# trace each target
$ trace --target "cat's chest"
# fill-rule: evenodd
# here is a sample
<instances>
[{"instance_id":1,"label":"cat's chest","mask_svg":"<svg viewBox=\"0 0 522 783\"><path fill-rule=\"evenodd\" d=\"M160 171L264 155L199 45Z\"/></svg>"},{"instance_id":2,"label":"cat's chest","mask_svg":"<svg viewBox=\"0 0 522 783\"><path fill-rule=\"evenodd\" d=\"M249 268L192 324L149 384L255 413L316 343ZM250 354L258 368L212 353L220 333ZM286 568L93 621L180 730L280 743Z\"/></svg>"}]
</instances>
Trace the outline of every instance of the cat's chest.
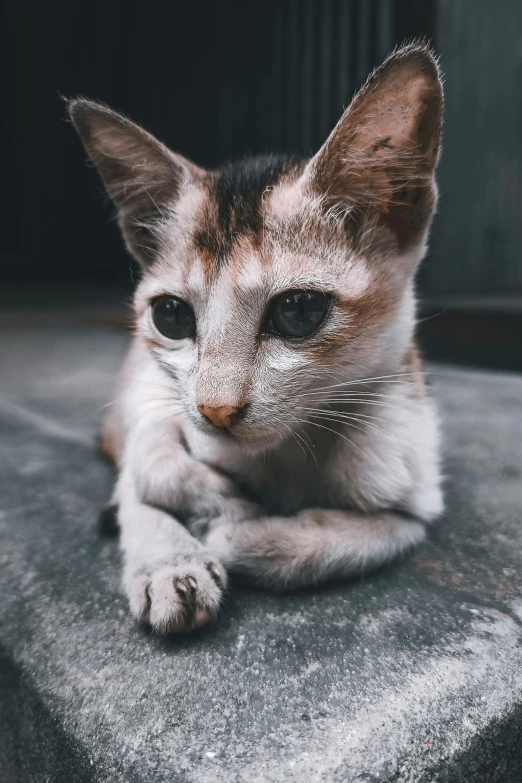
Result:
<instances>
[{"instance_id":1,"label":"cat's chest","mask_svg":"<svg viewBox=\"0 0 522 783\"><path fill-rule=\"evenodd\" d=\"M347 494L341 488L333 486L328 474L322 475L315 466L301 464L294 466L294 470L284 470L275 466L269 470L253 471L249 474L241 476L242 482L252 497L258 502L271 514L293 514L307 507L323 507L345 505L348 499Z\"/></svg>"},{"instance_id":2,"label":"cat's chest","mask_svg":"<svg viewBox=\"0 0 522 783\"><path fill-rule=\"evenodd\" d=\"M259 503L271 514L293 514L306 507L344 507L352 505L349 488L349 483L344 480L340 481L337 468L340 459L346 464L346 457L339 453L338 449L322 449L317 447L303 448L290 441L277 451L260 455L236 455L233 451L201 449L199 458L223 471L232 478L249 497Z\"/></svg>"}]
</instances>

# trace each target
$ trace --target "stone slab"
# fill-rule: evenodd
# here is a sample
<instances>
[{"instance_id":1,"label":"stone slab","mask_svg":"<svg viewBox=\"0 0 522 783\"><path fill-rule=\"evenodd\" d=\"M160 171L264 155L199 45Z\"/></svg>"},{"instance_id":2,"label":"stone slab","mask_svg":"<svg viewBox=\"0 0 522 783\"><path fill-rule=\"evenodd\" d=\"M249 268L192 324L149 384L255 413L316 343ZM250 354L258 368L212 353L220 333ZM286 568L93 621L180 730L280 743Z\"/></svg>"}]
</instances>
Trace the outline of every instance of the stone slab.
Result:
<instances>
[{"instance_id":1,"label":"stone slab","mask_svg":"<svg viewBox=\"0 0 522 783\"><path fill-rule=\"evenodd\" d=\"M127 340L123 334L94 325L50 323L23 327L23 322L0 333L0 781L4 783L122 781L128 783L295 782L360 783L514 783L522 780L522 376L432 367L431 379L444 419L447 512L423 547L402 561L356 582L279 596L236 586L215 625L188 637L157 638L134 625L119 590L120 559L117 544L97 537L96 514L110 493L111 471L96 455L92 444Z\"/></svg>"}]
</instances>

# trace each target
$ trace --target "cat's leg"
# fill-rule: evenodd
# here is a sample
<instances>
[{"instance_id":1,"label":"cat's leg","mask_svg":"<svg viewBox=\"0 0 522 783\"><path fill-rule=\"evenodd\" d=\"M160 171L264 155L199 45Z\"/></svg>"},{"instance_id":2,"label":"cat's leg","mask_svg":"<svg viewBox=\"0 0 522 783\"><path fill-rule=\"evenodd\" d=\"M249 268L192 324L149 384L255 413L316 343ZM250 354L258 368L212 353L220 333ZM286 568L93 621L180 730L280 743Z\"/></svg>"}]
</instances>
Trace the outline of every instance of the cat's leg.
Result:
<instances>
[{"instance_id":1,"label":"cat's leg","mask_svg":"<svg viewBox=\"0 0 522 783\"><path fill-rule=\"evenodd\" d=\"M118 505L124 563L124 587L133 615L159 631L186 630L204 624L219 606L226 584L226 571L217 557L194 536L206 531L210 520L218 516L231 521L256 515L256 507L241 497L228 479L208 466L193 459L175 433L166 432L153 427L137 429L129 434L124 453L122 469L113 500Z\"/></svg>"},{"instance_id":2,"label":"cat's leg","mask_svg":"<svg viewBox=\"0 0 522 783\"><path fill-rule=\"evenodd\" d=\"M231 571L243 574L260 584L277 588L291 588L316 584L331 578L345 578L381 565L420 542L425 537L425 524L389 510L367 516L361 512L317 509L307 509L292 517L263 517L253 520L234 522L222 518L213 522L204 543L221 561Z\"/></svg>"},{"instance_id":3,"label":"cat's leg","mask_svg":"<svg viewBox=\"0 0 522 783\"><path fill-rule=\"evenodd\" d=\"M141 501L137 494L134 480L129 470L124 469L118 484L119 515L124 563L123 585L132 613L138 620L148 623L157 631L164 632L187 630L203 625L217 611L226 585L226 572L219 559L212 555L204 545L193 537L182 524L166 511Z\"/></svg>"}]
</instances>

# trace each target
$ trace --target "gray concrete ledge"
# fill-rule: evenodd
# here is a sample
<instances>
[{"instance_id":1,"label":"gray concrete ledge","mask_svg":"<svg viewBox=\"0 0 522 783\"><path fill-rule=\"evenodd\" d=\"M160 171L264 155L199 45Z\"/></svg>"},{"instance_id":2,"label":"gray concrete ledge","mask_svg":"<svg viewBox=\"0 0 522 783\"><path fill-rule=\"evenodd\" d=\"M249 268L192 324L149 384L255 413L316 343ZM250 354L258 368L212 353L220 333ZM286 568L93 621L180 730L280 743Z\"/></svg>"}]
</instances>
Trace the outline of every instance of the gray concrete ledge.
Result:
<instances>
[{"instance_id":1,"label":"gray concrete ledge","mask_svg":"<svg viewBox=\"0 0 522 783\"><path fill-rule=\"evenodd\" d=\"M217 624L188 638L156 638L134 626L119 591L118 543L101 540L94 531L97 511L110 494L111 470L95 455L92 446L104 404L111 399L111 384L126 342L123 335L94 327L49 325L0 335L0 781L4 783L122 781L129 783L209 783L217 781L372 783L514 783L522 780L522 377L433 367L432 383L444 418L448 511L421 550L395 565L357 582L305 593L277 596L243 588L232 591Z\"/></svg>"}]
</instances>

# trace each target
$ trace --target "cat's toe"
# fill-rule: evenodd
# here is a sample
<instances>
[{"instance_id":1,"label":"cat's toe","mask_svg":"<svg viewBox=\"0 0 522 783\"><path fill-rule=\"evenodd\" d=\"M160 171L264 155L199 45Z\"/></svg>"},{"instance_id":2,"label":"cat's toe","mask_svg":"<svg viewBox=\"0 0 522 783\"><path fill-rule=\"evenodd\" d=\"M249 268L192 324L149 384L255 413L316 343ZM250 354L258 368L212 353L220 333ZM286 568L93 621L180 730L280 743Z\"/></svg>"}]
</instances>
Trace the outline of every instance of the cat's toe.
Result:
<instances>
[{"instance_id":1,"label":"cat's toe","mask_svg":"<svg viewBox=\"0 0 522 783\"><path fill-rule=\"evenodd\" d=\"M209 561L204 564L212 578L219 588L224 588L226 585L226 572L222 565L217 562Z\"/></svg>"},{"instance_id":2,"label":"cat's toe","mask_svg":"<svg viewBox=\"0 0 522 783\"><path fill-rule=\"evenodd\" d=\"M185 557L179 563L164 565L147 573L136 574L125 581L131 610L137 619L148 624L158 633L166 633L187 631L204 626L217 611L226 585L226 573L221 565L214 561L203 560L199 558Z\"/></svg>"}]
</instances>

